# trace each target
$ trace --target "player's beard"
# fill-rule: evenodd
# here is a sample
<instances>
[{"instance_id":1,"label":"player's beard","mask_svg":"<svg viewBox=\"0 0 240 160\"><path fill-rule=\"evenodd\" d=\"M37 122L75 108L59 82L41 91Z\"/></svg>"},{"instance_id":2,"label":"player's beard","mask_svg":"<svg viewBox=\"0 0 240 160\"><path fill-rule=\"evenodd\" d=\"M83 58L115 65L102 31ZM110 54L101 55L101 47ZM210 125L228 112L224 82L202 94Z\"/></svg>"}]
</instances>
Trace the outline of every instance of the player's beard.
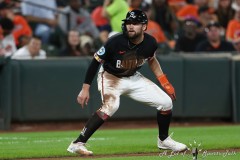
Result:
<instances>
[{"instance_id":1,"label":"player's beard","mask_svg":"<svg viewBox=\"0 0 240 160\"><path fill-rule=\"evenodd\" d=\"M139 31L139 33L135 31L129 32L130 31L127 32L128 38L132 41L134 41L140 38L141 37L141 33Z\"/></svg>"}]
</instances>

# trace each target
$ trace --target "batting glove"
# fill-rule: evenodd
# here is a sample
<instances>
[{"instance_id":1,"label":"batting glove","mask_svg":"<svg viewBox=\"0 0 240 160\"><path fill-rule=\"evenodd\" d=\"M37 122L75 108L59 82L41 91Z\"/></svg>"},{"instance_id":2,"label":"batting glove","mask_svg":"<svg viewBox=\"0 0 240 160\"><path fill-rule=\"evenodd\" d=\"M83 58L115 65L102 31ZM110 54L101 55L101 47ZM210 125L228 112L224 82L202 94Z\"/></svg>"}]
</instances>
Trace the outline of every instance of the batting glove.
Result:
<instances>
[{"instance_id":1,"label":"batting glove","mask_svg":"<svg viewBox=\"0 0 240 160\"><path fill-rule=\"evenodd\" d=\"M176 96L174 87L172 85L168 80L166 74L162 74L161 76L157 77L158 80L163 88L171 98L172 100L176 100Z\"/></svg>"}]
</instances>

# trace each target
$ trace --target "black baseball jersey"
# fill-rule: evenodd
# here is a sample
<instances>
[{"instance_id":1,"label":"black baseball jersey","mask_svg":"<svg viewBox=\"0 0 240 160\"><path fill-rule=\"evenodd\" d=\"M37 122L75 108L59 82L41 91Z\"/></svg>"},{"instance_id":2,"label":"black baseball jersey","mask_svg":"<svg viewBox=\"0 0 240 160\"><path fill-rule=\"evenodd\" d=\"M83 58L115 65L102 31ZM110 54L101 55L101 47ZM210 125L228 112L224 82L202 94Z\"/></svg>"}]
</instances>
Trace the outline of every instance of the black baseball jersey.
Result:
<instances>
[{"instance_id":1,"label":"black baseball jersey","mask_svg":"<svg viewBox=\"0 0 240 160\"><path fill-rule=\"evenodd\" d=\"M121 33L114 36L109 39L106 44L99 49L95 54L94 56L97 61L103 63L103 67L105 71L109 72L109 73L119 77L125 77L133 75L146 61L153 57L155 52L157 48L157 43L155 39L153 37L146 33L144 33L144 39L141 43L137 44L137 45L130 42L128 38L128 37Z\"/></svg>"}]
</instances>

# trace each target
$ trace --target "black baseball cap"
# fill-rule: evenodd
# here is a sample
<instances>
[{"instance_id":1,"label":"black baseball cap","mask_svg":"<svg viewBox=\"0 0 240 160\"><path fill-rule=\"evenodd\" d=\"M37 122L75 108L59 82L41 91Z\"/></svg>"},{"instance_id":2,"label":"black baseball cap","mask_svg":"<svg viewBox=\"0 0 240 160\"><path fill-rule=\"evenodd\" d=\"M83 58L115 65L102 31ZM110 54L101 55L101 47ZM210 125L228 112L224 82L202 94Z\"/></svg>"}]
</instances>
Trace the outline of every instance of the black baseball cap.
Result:
<instances>
[{"instance_id":1,"label":"black baseball cap","mask_svg":"<svg viewBox=\"0 0 240 160\"><path fill-rule=\"evenodd\" d=\"M148 23L148 19L145 13L141 10L131 10L133 11L129 11L126 16L126 18L122 20L122 21L126 23L127 22L136 22L144 24L147 24Z\"/></svg>"}]
</instances>

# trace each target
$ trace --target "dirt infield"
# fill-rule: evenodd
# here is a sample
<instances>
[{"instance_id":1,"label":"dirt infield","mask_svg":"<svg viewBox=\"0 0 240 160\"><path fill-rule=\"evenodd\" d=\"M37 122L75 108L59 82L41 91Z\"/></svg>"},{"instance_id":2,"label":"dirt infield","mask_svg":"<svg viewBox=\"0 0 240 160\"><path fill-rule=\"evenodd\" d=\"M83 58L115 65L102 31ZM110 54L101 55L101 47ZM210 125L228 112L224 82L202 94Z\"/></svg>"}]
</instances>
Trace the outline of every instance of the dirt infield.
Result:
<instances>
[{"instance_id":1,"label":"dirt infield","mask_svg":"<svg viewBox=\"0 0 240 160\"><path fill-rule=\"evenodd\" d=\"M33 123L28 122L16 123L12 123L11 126L10 130L6 131L0 131L0 133L3 132L25 132L46 131L55 131L76 130L81 130L86 122L87 121L75 121L69 122L63 121L65 122L61 122L57 121L59 122L31 122ZM156 120L150 119L145 119L141 120L122 120L108 121L104 123L101 127L101 129L124 129L145 128L157 128L157 124ZM171 123L171 127L174 126L184 127L199 126L207 126L226 125L237 125L230 122L222 121L176 121L176 120Z\"/></svg>"},{"instance_id":2,"label":"dirt infield","mask_svg":"<svg viewBox=\"0 0 240 160\"><path fill-rule=\"evenodd\" d=\"M83 156L65 157L61 157L45 158L41 158L23 159L19 159L22 160L64 160L81 158L86 159L95 159L102 158L127 157L131 157L152 156L167 157L171 159L172 158L177 155L182 155L182 156L191 158L192 156L192 154L190 150L186 150L188 151L178 153L169 151L164 151L157 153L156 152L150 153L138 153L120 154L105 155L89 156ZM203 157L212 156L218 156L219 158L221 157L234 156L238 153L240 152L240 149L228 149L230 150L224 149L226 150L207 150L199 152L199 154L198 155Z\"/></svg>"},{"instance_id":3,"label":"dirt infield","mask_svg":"<svg viewBox=\"0 0 240 160\"><path fill-rule=\"evenodd\" d=\"M109 155L105 155L89 156L83 156L67 157L62 157L46 158L40 158L24 159L19 159L22 160L63 160L77 158L91 159L95 158L93 159L97 158L95 159L100 158L107 158L122 157L138 156L156 156L159 154L157 153L133 153L131 154L119 154Z\"/></svg>"},{"instance_id":4,"label":"dirt infield","mask_svg":"<svg viewBox=\"0 0 240 160\"><path fill-rule=\"evenodd\" d=\"M29 123L31 122L15 123L11 124L11 126L10 130L4 131L0 131L1 132L28 132L47 131L57 131L76 130L81 130L84 126L86 122L87 121L76 121L68 122L70 121L66 122L35 122ZM136 121L137 120L133 120L129 121L108 121L104 123L101 127L101 129L120 129L120 128L124 129L137 128L152 128L157 127L157 123L153 120L143 120L145 121L140 120Z\"/></svg>"}]
</instances>

